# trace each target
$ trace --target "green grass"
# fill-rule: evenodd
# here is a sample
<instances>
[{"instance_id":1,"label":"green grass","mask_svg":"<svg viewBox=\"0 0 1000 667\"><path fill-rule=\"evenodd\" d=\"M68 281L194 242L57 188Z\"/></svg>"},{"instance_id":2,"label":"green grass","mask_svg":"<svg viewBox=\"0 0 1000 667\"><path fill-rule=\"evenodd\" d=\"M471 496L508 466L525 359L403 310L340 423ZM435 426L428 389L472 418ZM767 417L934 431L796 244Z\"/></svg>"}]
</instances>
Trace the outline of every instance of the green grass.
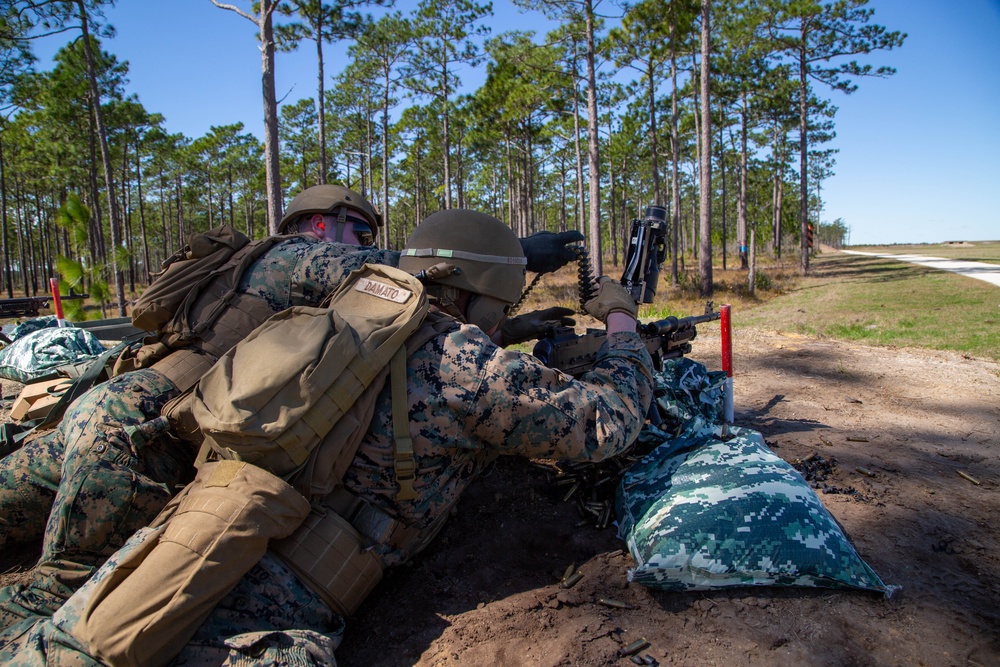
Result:
<instances>
[{"instance_id":1,"label":"green grass","mask_svg":"<svg viewBox=\"0 0 1000 667\"><path fill-rule=\"evenodd\" d=\"M866 246L850 246L848 250L854 250L884 254L915 254L961 260L1000 264L1000 241L981 241L977 242L968 242L962 245L954 244L921 244Z\"/></svg>"},{"instance_id":2,"label":"green grass","mask_svg":"<svg viewBox=\"0 0 1000 667\"><path fill-rule=\"evenodd\" d=\"M734 326L746 325L880 346L909 346L956 351L970 356L1000 360L1000 288L985 282L949 273L887 259L831 253L818 256L811 262L810 274L780 295L733 313Z\"/></svg>"}]
</instances>

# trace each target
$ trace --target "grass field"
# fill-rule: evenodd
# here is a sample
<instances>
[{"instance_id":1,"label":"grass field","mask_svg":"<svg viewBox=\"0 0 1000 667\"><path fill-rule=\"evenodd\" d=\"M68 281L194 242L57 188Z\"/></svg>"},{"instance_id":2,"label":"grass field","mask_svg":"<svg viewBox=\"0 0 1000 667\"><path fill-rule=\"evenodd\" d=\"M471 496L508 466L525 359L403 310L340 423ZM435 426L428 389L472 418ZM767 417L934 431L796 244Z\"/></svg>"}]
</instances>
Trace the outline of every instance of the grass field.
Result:
<instances>
[{"instance_id":1,"label":"grass field","mask_svg":"<svg viewBox=\"0 0 1000 667\"><path fill-rule=\"evenodd\" d=\"M848 250L853 250L883 254L914 254L960 260L1000 264L1000 241L979 241L950 244L921 244L899 245L865 246L850 246Z\"/></svg>"},{"instance_id":2,"label":"grass field","mask_svg":"<svg viewBox=\"0 0 1000 667\"><path fill-rule=\"evenodd\" d=\"M988 283L950 273L882 258L830 253L813 258L809 277L800 278L784 293L768 298L733 315L735 326L747 325L881 346L910 346L955 351L972 356L1000 361L1000 289Z\"/></svg>"}]
</instances>

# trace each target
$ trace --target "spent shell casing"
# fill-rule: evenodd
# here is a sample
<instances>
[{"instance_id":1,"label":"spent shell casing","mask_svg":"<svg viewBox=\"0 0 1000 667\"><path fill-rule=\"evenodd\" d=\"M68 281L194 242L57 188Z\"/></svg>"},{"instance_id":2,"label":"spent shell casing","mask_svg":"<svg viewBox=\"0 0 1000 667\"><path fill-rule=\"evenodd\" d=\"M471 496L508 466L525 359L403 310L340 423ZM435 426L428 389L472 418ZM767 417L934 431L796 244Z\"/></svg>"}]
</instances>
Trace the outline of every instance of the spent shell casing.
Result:
<instances>
[{"instance_id":1,"label":"spent shell casing","mask_svg":"<svg viewBox=\"0 0 1000 667\"><path fill-rule=\"evenodd\" d=\"M644 661L641 657L637 655L633 655L630 659L632 663L636 664L637 665L645 665Z\"/></svg>"},{"instance_id":2,"label":"spent shell casing","mask_svg":"<svg viewBox=\"0 0 1000 667\"><path fill-rule=\"evenodd\" d=\"M633 655L641 651L650 646L649 642L643 638L633 642L630 644L619 649L618 654L622 657Z\"/></svg>"},{"instance_id":3,"label":"spent shell casing","mask_svg":"<svg viewBox=\"0 0 1000 667\"><path fill-rule=\"evenodd\" d=\"M575 475L568 475L564 476L557 476L553 483L556 485L567 485L575 483L579 481Z\"/></svg>"},{"instance_id":4,"label":"spent shell casing","mask_svg":"<svg viewBox=\"0 0 1000 667\"><path fill-rule=\"evenodd\" d=\"M564 496L562 500L567 501L574 495L579 488L580 488L581 484L578 479L570 488Z\"/></svg>"},{"instance_id":5,"label":"spent shell casing","mask_svg":"<svg viewBox=\"0 0 1000 667\"><path fill-rule=\"evenodd\" d=\"M960 476L976 486L980 486L981 482L976 479L968 474L962 471L957 471Z\"/></svg>"},{"instance_id":6,"label":"spent shell casing","mask_svg":"<svg viewBox=\"0 0 1000 667\"><path fill-rule=\"evenodd\" d=\"M608 598L598 598L598 603L605 606L618 609L631 609L632 607L626 603L619 600Z\"/></svg>"},{"instance_id":7,"label":"spent shell casing","mask_svg":"<svg viewBox=\"0 0 1000 667\"><path fill-rule=\"evenodd\" d=\"M565 581L571 576L575 573L576 569L575 563L571 563L566 569L560 581Z\"/></svg>"},{"instance_id":8,"label":"spent shell casing","mask_svg":"<svg viewBox=\"0 0 1000 667\"><path fill-rule=\"evenodd\" d=\"M598 522L598 528L606 528L609 522L611 513L611 507L606 507L602 512Z\"/></svg>"},{"instance_id":9,"label":"spent shell casing","mask_svg":"<svg viewBox=\"0 0 1000 667\"><path fill-rule=\"evenodd\" d=\"M561 583L560 587L564 589L568 589L572 587L582 579L584 575L581 571L576 571L570 576Z\"/></svg>"},{"instance_id":10,"label":"spent shell casing","mask_svg":"<svg viewBox=\"0 0 1000 667\"><path fill-rule=\"evenodd\" d=\"M856 470L860 473L871 478L875 478L876 474L870 470L866 468L862 467L857 467Z\"/></svg>"}]
</instances>

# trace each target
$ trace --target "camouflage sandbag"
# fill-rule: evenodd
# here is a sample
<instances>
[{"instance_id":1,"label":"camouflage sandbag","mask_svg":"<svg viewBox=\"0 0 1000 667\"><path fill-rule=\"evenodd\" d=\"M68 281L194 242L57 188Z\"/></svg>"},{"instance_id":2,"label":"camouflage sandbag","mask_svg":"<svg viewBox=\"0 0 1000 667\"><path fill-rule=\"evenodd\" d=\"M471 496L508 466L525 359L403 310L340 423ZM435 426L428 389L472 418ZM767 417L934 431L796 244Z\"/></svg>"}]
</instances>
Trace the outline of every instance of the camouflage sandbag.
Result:
<instances>
[{"instance_id":1,"label":"camouflage sandbag","mask_svg":"<svg viewBox=\"0 0 1000 667\"><path fill-rule=\"evenodd\" d=\"M767 448L760 433L730 426L731 437L723 439L716 436L721 429L703 421L700 426L686 429L679 437L647 425L640 437L647 442L658 439L662 444L624 472L617 494L616 507L620 530L636 562L629 579L652 588L676 591L713 589L736 586L796 586L863 589L891 594L895 588L886 586L856 552L837 523L799 473Z\"/></svg>"},{"instance_id":2,"label":"camouflage sandbag","mask_svg":"<svg viewBox=\"0 0 1000 667\"><path fill-rule=\"evenodd\" d=\"M59 328L44 328L22 335L0 351L0 377L22 383L26 383L50 374L58 367L95 358L105 351L105 348L93 334L86 330L75 327L61 327Z\"/></svg>"},{"instance_id":3,"label":"camouflage sandbag","mask_svg":"<svg viewBox=\"0 0 1000 667\"><path fill-rule=\"evenodd\" d=\"M28 334L46 328L54 328L59 326L59 319L54 315L48 315L29 319L16 325L8 334L11 341L15 341L19 338L23 337Z\"/></svg>"},{"instance_id":4,"label":"camouflage sandbag","mask_svg":"<svg viewBox=\"0 0 1000 667\"><path fill-rule=\"evenodd\" d=\"M717 371L711 372L702 364L687 358L682 357L665 361L661 370L654 374L654 404L661 423L657 425L659 430L679 436L688 431L698 431L706 426L721 422L723 413L724 385L727 377L725 372ZM654 442L653 448L660 443Z\"/></svg>"}]
</instances>

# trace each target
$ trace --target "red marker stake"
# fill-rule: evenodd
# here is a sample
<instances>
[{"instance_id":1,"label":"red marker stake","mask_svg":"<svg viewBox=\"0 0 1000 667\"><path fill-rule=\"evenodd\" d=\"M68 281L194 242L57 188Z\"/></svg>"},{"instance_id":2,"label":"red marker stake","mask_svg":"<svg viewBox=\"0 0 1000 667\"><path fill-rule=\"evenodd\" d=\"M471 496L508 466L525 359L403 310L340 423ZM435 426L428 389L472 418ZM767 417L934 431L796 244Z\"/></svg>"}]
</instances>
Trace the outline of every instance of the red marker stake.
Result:
<instances>
[{"instance_id":1,"label":"red marker stake","mask_svg":"<svg viewBox=\"0 0 1000 667\"><path fill-rule=\"evenodd\" d=\"M722 366L727 375L724 394L724 419L726 423L732 423L734 418L733 375L732 350L731 307L728 303L720 306L720 315L722 350Z\"/></svg>"},{"instance_id":2,"label":"red marker stake","mask_svg":"<svg viewBox=\"0 0 1000 667\"><path fill-rule=\"evenodd\" d=\"M50 278L50 286L53 298L54 307L59 326L65 326L64 316L58 282L57 278Z\"/></svg>"}]
</instances>

